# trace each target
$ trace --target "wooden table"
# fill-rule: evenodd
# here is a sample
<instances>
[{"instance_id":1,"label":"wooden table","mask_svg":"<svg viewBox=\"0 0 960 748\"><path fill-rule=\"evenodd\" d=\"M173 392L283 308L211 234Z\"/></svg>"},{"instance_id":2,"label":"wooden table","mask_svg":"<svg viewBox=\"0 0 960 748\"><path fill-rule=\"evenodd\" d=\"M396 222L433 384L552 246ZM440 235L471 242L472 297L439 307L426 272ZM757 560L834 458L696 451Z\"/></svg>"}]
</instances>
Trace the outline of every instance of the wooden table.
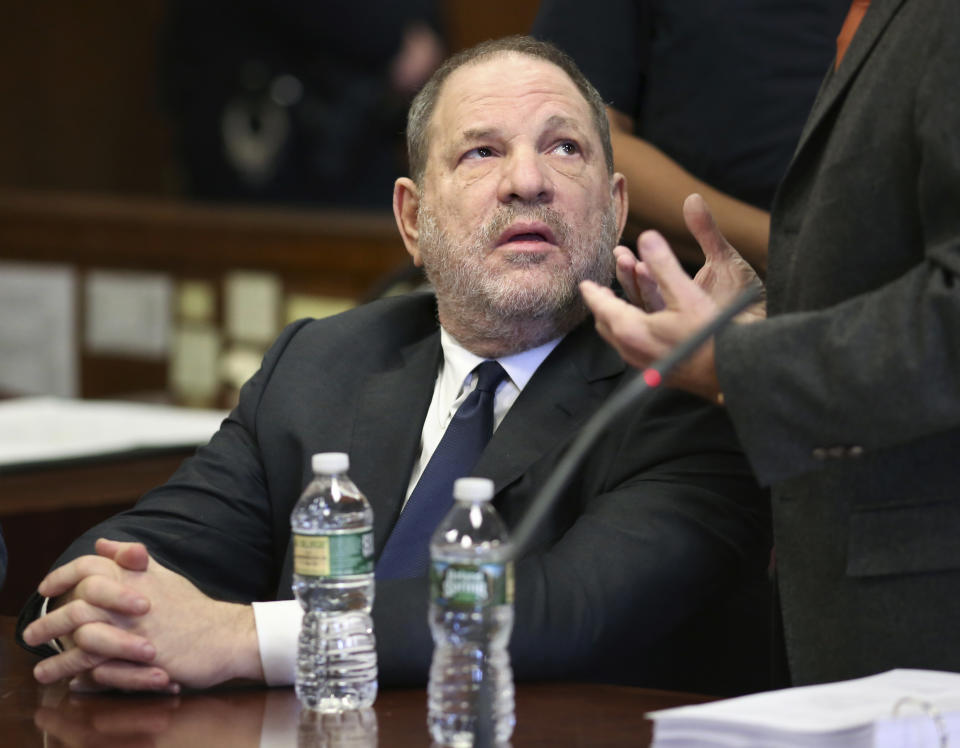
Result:
<instances>
[{"instance_id":1,"label":"wooden table","mask_svg":"<svg viewBox=\"0 0 960 748\"><path fill-rule=\"evenodd\" d=\"M365 741L350 733L351 725L328 723L320 726L310 713L301 713L292 688L223 689L183 694L177 697L110 694L73 696L63 685L40 687L30 675L35 658L17 646L13 639L14 618L0 615L0 744L18 748L66 746L124 748L135 746L229 748L275 746L340 748L429 746L430 742L425 725L426 701L423 689L382 690L377 699ZM518 685L516 700L517 726L511 742L512 748L579 746L644 746L649 744L651 724L642 716L649 710L710 700L702 696L596 684L547 683Z\"/></svg>"}]
</instances>

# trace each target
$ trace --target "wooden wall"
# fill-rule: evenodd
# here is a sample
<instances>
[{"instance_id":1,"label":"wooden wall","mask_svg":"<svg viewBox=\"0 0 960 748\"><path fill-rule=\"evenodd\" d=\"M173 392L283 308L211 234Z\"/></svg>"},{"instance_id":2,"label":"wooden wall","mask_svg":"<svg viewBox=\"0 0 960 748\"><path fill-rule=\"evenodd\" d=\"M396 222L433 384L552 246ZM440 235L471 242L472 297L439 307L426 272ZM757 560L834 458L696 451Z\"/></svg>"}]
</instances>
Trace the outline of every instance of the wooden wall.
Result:
<instances>
[{"instance_id":1,"label":"wooden wall","mask_svg":"<svg viewBox=\"0 0 960 748\"><path fill-rule=\"evenodd\" d=\"M7 2L0 30L0 101L4 102L0 123L0 187L91 191L168 196L177 192L177 168L172 162L169 126L163 115L157 84L157 39L166 8L165 0L85 0L43 0L39 2ZM539 0L442 0L453 50L459 49L484 39L529 30L536 13Z\"/></svg>"},{"instance_id":2,"label":"wooden wall","mask_svg":"<svg viewBox=\"0 0 960 748\"><path fill-rule=\"evenodd\" d=\"M164 0L109 1L46 0L34 3L6 3L0 31L0 97L4 112L0 119L0 186L37 189L70 189L159 194L170 192L170 145L167 125L162 117L156 83L156 38L165 9Z\"/></svg>"}]
</instances>

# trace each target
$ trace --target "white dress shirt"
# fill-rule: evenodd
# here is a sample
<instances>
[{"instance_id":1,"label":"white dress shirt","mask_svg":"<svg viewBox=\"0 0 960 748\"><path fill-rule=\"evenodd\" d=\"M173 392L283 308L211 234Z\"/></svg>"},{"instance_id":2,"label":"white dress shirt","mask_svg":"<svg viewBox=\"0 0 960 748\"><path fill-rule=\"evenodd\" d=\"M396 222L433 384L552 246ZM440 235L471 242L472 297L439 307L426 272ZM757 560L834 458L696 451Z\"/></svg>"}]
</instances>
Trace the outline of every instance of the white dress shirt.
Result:
<instances>
[{"instance_id":1,"label":"white dress shirt","mask_svg":"<svg viewBox=\"0 0 960 748\"><path fill-rule=\"evenodd\" d=\"M406 494L409 497L459 406L476 386L478 376L471 371L484 360L464 348L441 327L441 344L443 355L432 398L422 430L420 456L414 465ZM302 610L297 600L253 603L261 660L267 684L272 686L289 685L294 682L297 646ZM498 386L494 400L494 430L499 426L506 414L541 363L559 342L559 337L534 349L497 359L509 376Z\"/></svg>"}]
</instances>

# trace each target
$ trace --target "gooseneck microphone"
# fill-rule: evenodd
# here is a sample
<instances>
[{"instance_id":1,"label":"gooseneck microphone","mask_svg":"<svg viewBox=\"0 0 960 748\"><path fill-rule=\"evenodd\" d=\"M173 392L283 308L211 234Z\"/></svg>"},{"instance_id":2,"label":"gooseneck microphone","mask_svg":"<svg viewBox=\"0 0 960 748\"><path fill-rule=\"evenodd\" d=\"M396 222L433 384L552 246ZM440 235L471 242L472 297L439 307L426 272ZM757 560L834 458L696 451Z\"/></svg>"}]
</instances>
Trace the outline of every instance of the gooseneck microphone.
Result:
<instances>
[{"instance_id":1,"label":"gooseneck microphone","mask_svg":"<svg viewBox=\"0 0 960 748\"><path fill-rule=\"evenodd\" d=\"M537 495L512 536L507 553L510 558L515 559L523 555L535 531L585 457L589 449L614 419L623 413L626 408L645 402L654 395L665 376L679 363L687 358L735 317L761 298L761 287L754 285L742 292L707 324L672 349L668 354L633 376L623 388L608 399L584 425Z\"/></svg>"}]
</instances>

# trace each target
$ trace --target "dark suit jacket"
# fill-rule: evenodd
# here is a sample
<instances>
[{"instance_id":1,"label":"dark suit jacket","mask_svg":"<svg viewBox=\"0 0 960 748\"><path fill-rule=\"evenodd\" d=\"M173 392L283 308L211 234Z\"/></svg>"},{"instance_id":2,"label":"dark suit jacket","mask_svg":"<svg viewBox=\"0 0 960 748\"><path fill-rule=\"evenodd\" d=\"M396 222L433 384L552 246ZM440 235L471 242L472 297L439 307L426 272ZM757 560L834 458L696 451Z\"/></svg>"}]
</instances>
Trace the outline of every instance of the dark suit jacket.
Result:
<instances>
[{"instance_id":1,"label":"dark suit jacket","mask_svg":"<svg viewBox=\"0 0 960 748\"><path fill-rule=\"evenodd\" d=\"M799 684L853 677L894 667L960 668L960 282L960 5L954 0L874 0L839 69L826 77L774 205L768 281L769 321L725 331L716 342L718 373L734 423L760 480L774 485L773 510L782 609L793 681Z\"/></svg>"},{"instance_id":2,"label":"dark suit jacket","mask_svg":"<svg viewBox=\"0 0 960 748\"><path fill-rule=\"evenodd\" d=\"M749 577L764 573L768 544L766 499L751 476L723 411L686 396L668 393L647 410L626 414L602 439L535 536L532 553L517 563L515 627L510 648L517 678L578 677L683 686L685 651L679 635L719 599ZM259 372L243 388L238 405L211 441L181 467L168 483L145 496L137 506L83 535L57 563L89 552L96 536L142 540L159 561L187 576L208 594L225 600L248 601L291 597L290 511L310 476L310 454L342 450L351 456L350 474L374 506L376 553L381 551L403 501L442 354L433 296L419 294L373 303L325 321L301 321L288 327L266 356ZM582 423L628 375L621 358L599 338L588 320L564 339L538 369L493 436L474 473L495 480L495 505L509 526L515 526ZM426 580L378 581L374 614L381 684L425 683L432 645L426 622Z\"/></svg>"}]
</instances>

